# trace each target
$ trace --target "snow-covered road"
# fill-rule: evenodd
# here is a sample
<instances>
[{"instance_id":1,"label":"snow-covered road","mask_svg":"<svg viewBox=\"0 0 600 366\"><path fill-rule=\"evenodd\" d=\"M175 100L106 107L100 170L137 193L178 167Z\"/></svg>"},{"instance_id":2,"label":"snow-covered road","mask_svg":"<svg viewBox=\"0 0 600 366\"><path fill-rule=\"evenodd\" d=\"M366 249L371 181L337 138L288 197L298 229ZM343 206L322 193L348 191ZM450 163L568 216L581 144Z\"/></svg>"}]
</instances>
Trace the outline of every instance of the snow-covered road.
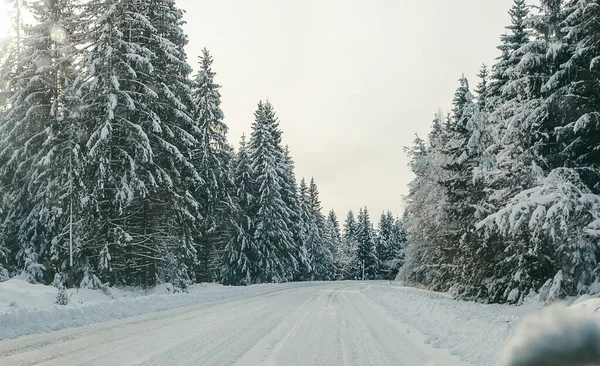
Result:
<instances>
[{"instance_id":1,"label":"snow-covered road","mask_svg":"<svg viewBox=\"0 0 600 366\"><path fill-rule=\"evenodd\" d=\"M0 362L1 366L18 365L224 365L381 365L409 366L426 365L431 361L437 365L467 365L445 350L426 344L425 337L409 325L403 323L366 297L365 290L371 285L367 283L330 283L302 284L257 295L248 295L228 300L185 307L82 327L0 341Z\"/></svg>"}]
</instances>

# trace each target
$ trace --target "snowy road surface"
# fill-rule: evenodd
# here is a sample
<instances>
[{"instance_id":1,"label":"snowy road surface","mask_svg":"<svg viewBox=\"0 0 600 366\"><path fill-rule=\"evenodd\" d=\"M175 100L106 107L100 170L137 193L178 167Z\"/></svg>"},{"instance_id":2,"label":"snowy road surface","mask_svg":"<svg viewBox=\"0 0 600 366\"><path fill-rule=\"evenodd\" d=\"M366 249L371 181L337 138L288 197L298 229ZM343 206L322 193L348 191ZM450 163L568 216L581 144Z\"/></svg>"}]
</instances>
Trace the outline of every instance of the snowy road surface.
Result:
<instances>
[{"instance_id":1,"label":"snowy road surface","mask_svg":"<svg viewBox=\"0 0 600 366\"><path fill-rule=\"evenodd\" d=\"M235 365L377 365L414 366L431 364L448 366L467 365L444 349L435 348L425 342L426 337L407 324L402 323L365 297L364 292L371 284L344 282L294 286L258 295L242 297L218 302L186 307L82 327L0 341L0 362L1 366L20 365Z\"/></svg>"}]
</instances>

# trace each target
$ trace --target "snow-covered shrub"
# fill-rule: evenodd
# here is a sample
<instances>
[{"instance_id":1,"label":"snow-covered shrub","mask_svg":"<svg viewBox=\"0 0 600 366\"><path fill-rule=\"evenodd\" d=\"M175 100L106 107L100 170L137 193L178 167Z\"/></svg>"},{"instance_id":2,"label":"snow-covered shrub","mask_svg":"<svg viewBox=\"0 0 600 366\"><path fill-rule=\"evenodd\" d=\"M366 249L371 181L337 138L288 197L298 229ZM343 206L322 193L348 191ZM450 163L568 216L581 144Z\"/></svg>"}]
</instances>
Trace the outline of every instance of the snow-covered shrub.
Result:
<instances>
[{"instance_id":1,"label":"snow-covered shrub","mask_svg":"<svg viewBox=\"0 0 600 366\"><path fill-rule=\"evenodd\" d=\"M98 278L96 275L89 271L87 268L84 272L82 281L80 283L80 288L91 289L99 289L104 287L102 283Z\"/></svg>"},{"instance_id":2,"label":"snow-covered shrub","mask_svg":"<svg viewBox=\"0 0 600 366\"><path fill-rule=\"evenodd\" d=\"M69 295L65 287L63 286L61 286L58 291L56 299L56 304L61 305L66 305L68 304L70 299L69 296Z\"/></svg>"}]
</instances>

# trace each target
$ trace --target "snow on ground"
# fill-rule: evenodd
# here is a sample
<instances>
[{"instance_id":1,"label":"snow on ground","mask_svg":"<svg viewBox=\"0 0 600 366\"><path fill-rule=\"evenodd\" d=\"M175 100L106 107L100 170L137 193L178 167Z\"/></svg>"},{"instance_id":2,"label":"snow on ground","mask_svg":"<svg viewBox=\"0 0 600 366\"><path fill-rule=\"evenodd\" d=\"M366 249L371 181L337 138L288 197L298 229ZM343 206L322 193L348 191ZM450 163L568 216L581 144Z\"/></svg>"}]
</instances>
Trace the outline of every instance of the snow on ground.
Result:
<instances>
[{"instance_id":1,"label":"snow on ground","mask_svg":"<svg viewBox=\"0 0 600 366\"><path fill-rule=\"evenodd\" d=\"M269 285L260 285L234 288L215 284L200 284L189 287L189 293L173 293L170 284L160 285L150 291L127 289L109 288L107 293L101 290L69 289L70 303L65 306L55 304L58 289L54 287L30 283L15 279L0 283L0 339L12 338L28 334L59 330L65 328L87 325L114 319L118 319L185 306L221 300L234 297L262 294L290 286L289 284Z\"/></svg>"},{"instance_id":2,"label":"snow on ground","mask_svg":"<svg viewBox=\"0 0 600 366\"><path fill-rule=\"evenodd\" d=\"M296 283L242 287L227 287L213 284L191 286L189 294L173 294L170 285L161 285L149 293L131 289L87 290L69 290L70 302L67 306L54 305L57 291L54 287L30 284L14 279L0 284L0 340L0 357L7 365L36 364L69 364L76 361L92 365L130 364L169 365L202 363L269 364L422 365L432 360L438 365L470 365L487 366L496 365L503 353L504 345L510 338L503 365L525 366L538 355L545 355L547 349L575 350L577 354L583 354L576 348L600 343L600 299L586 296L574 301L570 307L544 309L540 302L523 306L489 305L452 300L448 295L377 281L369 282ZM600 355L598 348L588 355ZM530 354L522 353L523 348L532 350Z\"/></svg>"},{"instance_id":3,"label":"snow on ground","mask_svg":"<svg viewBox=\"0 0 600 366\"><path fill-rule=\"evenodd\" d=\"M425 336L391 316L364 296L369 283L359 282L332 282L327 283L288 284L284 289L255 296L241 296L215 303L190 306L87 326L67 329L43 334L36 334L0 341L0 357L3 366L26 365L54 366L75 364L88 366L129 365L163 366L178 365L344 365L411 366L428 365L432 362L439 366L472 366L443 350L424 343ZM280 286L265 286L272 289Z\"/></svg>"},{"instance_id":4,"label":"snow on ground","mask_svg":"<svg viewBox=\"0 0 600 366\"><path fill-rule=\"evenodd\" d=\"M462 359L475 365L488 366L495 365L500 358L504 344L524 317L539 310L543 304L535 303L518 307L507 305L486 305L477 303L457 301L444 294L397 285L380 284L370 286L365 293L368 298L405 323L413 326L420 332L428 336L426 341L435 347L448 348L451 354L457 355Z\"/></svg>"}]
</instances>

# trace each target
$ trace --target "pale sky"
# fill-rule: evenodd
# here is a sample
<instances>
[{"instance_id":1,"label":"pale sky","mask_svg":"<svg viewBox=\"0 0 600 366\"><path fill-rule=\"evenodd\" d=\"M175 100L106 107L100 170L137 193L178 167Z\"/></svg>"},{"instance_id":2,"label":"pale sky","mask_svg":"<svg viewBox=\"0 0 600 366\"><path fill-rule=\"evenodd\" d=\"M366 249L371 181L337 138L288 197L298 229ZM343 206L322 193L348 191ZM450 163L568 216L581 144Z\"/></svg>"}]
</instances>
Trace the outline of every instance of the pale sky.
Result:
<instances>
[{"instance_id":1,"label":"pale sky","mask_svg":"<svg viewBox=\"0 0 600 366\"><path fill-rule=\"evenodd\" d=\"M186 29L190 41L187 51L193 67L204 46L213 54L217 81L222 87L222 107L230 132L227 138L237 147L242 132L248 135L258 101L270 99L280 120L284 143L289 145L296 164L297 178L314 176L320 190L324 211L334 209L342 222L348 210L368 206L374 223L384 209L400 214L412 175L402 146L411 146L415 133L426 137L434 114L439 108L448 109L461 74L465 73L474 88L477 82L476 75L482 62L491 65L498 53L499 38L509 21L508 12L513 0L264 0L221 0L215 1L179 0L177 5L186 10Z\"/></svg>"}]
</instances>

